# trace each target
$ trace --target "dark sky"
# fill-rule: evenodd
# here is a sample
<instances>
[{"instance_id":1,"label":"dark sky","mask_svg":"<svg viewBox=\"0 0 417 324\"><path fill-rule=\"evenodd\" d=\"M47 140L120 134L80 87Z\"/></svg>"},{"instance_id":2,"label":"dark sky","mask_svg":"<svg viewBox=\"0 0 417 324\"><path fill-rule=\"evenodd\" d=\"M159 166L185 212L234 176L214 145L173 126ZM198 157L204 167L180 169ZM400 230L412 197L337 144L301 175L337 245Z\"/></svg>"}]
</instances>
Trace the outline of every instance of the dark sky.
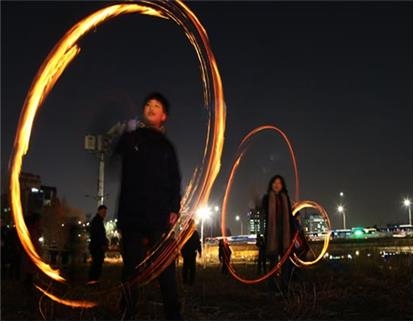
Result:
<instances>
[{"instance_id":1,"label":"dark sky","mask_svg":"<svg viewBox=\"0 0 417 324\"><path fill-rule=\"evenodd\" d=\"M407 210L402 206L403 197L412 196L412 2L235 2L187 2L206 29L222 76L227 106L227 123L221 171L216 181L210 201L220 205L234 154L240 141L248 131L263 124L273 124L285 131L293 144L299 166L301 199L317 201L326 208L335 227L341 227L341 217L336 211L340 191L344 192L348 226L408 222ZM204 109L198 62L194 51L179 27L173 22L140 15L124 15L100 26L81 41L81 53L67 69L39 111L34 124L29 151L23 162L23 170L40 175L44 185L57 186L60 198L65 197L70 204L89 212L95 212L96 201L84 195L96 195L98 164L94 156L83 149L84 135L104 133L118 121L124 121L137 115L145 94L156 89L166 94L172 105L172 116L167 125L168 135L177 147L185 188L193 169L201 159L207 116ZM21 109L29 87L42 62L54 45L72 25L105 4L96 2L13 2L1 1L1 138L2 190L5 189L7 167ZM239 227L233 219L236 214L243 215L252 204L254 197L264 193L269 178L278 172L285 176L292 196L294 179L287 148L282 139L269 131L254 138L235 180L228 213L235 234ZM117 198L119 171L116 164L107 164L105 183L110 214L114 215Z\"/></svg>"}]
</instances>

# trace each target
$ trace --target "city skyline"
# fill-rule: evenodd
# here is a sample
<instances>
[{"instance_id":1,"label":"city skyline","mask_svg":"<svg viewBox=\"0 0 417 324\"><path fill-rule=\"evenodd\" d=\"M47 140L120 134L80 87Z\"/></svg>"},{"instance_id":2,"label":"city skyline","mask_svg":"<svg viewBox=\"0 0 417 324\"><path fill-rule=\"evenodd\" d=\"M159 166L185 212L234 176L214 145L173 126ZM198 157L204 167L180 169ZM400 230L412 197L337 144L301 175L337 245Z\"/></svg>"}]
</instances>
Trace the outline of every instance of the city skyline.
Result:
<instances>
[{"instance_id":1,"label":"city skyline","mask_svg":"<svg viewBox=\"0 0 417 324\"><path fill-rule=\"evenodd\" d=\"M221 169L213 188L210 203L220 206L229 172L239 142L251 129L264 124L273 124L284 130L294 146L300 175L300 199L317 201L326 209L335 227L341 227L341 216L337 210L340 200L339 193L343 191L348 226L407 222L409 216L402 199L412 197L412 2L327 2L323 3L247 2L189 2L189 6L205 27L222 76L227 108L227 121ZM115 124L138 116L143 96L156 88L168 95L174 110L167 125L168 134L177 148L185 187L201 157L207 120L207 113L203 108L202 89L196 56L179 28L174 23L137 15L127 15L101 26L82 40L80 54L67 70L41 108L35 121L28 153L23 162L23 171L40 175L44 185L57 187L59 196L75 207L94 214L96 204L90 197L97 193L98 162L94 156L83 148L85 135L104 133ZM85 16L102 7L104 3L58 2L7 2L1 4L3 37L2 56L2 175L6 173L21 107L32 80L47 54L68 29ZM240 232L234 216L244 214L265 191L269 179L278 172L285 176L292 199L294 190L294 178L287 147L275 134L265 133L254 139L238 171L230 199L229 220L234 232ZM106 203L110 208L109 216L114 217L118 192L119 170L117 164L106 164ZM2 192L7 184L2 176Z\"/></svg>"}]
</instances>

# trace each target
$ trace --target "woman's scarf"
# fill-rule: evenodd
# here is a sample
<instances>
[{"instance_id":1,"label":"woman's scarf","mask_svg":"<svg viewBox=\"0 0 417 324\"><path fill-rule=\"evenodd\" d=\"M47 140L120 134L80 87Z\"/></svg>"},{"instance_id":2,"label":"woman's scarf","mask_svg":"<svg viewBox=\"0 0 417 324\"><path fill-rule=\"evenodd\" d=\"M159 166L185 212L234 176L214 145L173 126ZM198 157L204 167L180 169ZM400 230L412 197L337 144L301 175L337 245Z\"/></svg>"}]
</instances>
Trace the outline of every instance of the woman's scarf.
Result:
<instances>
[{"instance_id":1,"label":"woman's scarf","mask_svg":"<svg viewBox=\"0 0 417 324\"><path fill-rule=\"evenodd\" d=\"M288 198L286 194L282 192L277 195L274 191L270 191L268 198L268 215L267 230L266 255L273 256L284 253L290 244L291 237L290 228L290 207L288 202ZM277 203L276 199L279 199L280 205L279 203L280 211L277 210ZM282 217L282 222L277 218ZM282 226L277 225L281 222Z\"/></svg>"}]
</instances>

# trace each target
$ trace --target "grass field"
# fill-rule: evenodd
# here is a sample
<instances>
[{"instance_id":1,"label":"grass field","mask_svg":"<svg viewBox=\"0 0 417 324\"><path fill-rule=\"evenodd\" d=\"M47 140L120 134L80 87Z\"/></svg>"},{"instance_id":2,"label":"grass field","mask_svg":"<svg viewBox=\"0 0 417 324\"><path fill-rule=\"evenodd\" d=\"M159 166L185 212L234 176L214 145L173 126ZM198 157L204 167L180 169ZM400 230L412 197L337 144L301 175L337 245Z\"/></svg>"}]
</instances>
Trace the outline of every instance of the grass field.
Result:
<instances>
[{"instance_id":1,"label":"grass field","mask_svg":"<svg viewBox=\"0 0 417 324\"><path fill-rule=\"evenodd\" d=\"M388 258L366 256L335 261L323 260L311 267L297 270L290 285L288 296L284 297L269 290L266 281L253 285L242 284L230 275L221 274L219 264L208 264L205 268L198 266L195 285L191 287L185 286L181 283L180 276L181 265L176 269L184 319L189 320L256 320L396 320L413 320L412 255L408 255L395 255ZM117 287L121 269L121 264L105 264L102 283L96 287L88 287L83 284L74 285L67 289L61 291L64 298L84 298L92 295L100 302L97 307L86 310L67 307L53 302L38 292L24 287L21 281L7 279L2 281L1 320L120 320L118 305L122 293ZM155 281L142 288L136 316L136 320L164 320L158 283ZM236 264L236 271L243 276L254 274L254 264ZM86 282L87 265L76 267L74 275L77 282Z\"/></svg>"}]
</instances>

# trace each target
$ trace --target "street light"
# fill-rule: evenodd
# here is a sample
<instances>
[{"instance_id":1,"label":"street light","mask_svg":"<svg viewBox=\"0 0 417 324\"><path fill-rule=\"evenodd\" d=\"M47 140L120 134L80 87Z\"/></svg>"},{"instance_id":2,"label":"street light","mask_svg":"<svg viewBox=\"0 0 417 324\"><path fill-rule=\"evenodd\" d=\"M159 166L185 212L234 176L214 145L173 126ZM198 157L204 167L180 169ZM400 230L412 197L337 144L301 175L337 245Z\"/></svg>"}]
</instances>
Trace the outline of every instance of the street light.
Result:
<instances>
[{"instance_id":1,"label":"street light","mask_svg":"<svg viewBox=\"0 0 417 324\"><path fill-rule=\"evenodd\" d=\"M411 207L411 203L410 199L406 198L405 200L404 198L403 205L408 208L409 218L409 225L412 225Z\"/></svg>"},{"instance_id":2,"label":"street light","mask_svg":"<svg viewBox=\"0 0 417 324\"><path fill-rule=\"evenodd\" d=\"M243 224L242 220L241 220L239 215L238 214L235 218L236 221L240 221L240 226L241 228L240 235L243 235Z\"/></svg>"},{"instance_id":3,"label":"street light","mask_svg":"<svg viewBox=\"0 0 417 324\"><path fill-rule=\"evenodd\" d=\"M342 213L343 219L343 229L346 229L346 217L345 208L341 205L339 205L337 209L339 213Z\"/></svg>"},{"instance_id":4,"label":"street light","mask_svg":"<svg viewBox=\"0 0 417 324\"><path fill-rule=\"evenodd\" d=\"M205 265L205 260L204 255L205 257L204 248L204 221L211 216L212 212L210 208L208 207L202 207L198 209L197 208L196 214L199 219L200 219L201 225L201 249L202 247L201 253L203 257L203 261Z\"/></svg>"}]
</instances>

